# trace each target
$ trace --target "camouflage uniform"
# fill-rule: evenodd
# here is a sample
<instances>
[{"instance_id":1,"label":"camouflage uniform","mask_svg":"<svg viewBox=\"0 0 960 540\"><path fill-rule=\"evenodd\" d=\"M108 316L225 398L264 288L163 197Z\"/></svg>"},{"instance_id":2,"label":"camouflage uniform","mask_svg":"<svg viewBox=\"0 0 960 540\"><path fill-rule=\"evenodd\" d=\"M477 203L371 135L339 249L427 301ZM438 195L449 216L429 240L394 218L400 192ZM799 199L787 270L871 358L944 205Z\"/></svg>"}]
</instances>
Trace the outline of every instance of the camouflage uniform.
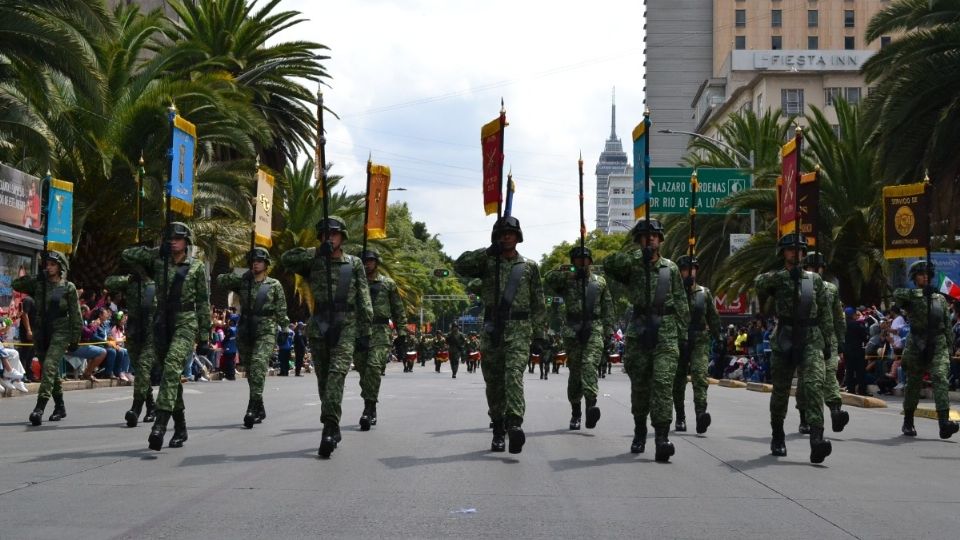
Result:
<instances>
[{"instance_id":1,"label":"camouflage uniform","mask_svg":"<svg viewBox=\"0 0 960 540\"><path fill-rule=\"evenodd\" d=\"M587 428L593 428L601 415L597 406L598 386L598 365L603 354L604 337L611 332L613 312L611 296L604 277L590 272L585 281L566 266L548 272L544 278L545 287L549 294L563 297L566 309L567 323L562 330L569 372L567 394L572 410L571 429L580 429L581 401L585 398L587 406ZM588 316L588 326L584 328L584 288L596 288L594 305Z\"/></svg>"},{"instance_id":2,"label":"camouflage uniform","mask_svg":"<svg viewBox=\"0 0 960 540\"><path fill-rule=\"evenodd\" d=\"M470 358L470 353L480 352L480 344L479 339L474 333L467 339L466 346L466 352L468 356L467 364L468 368L468 373L472 373L475 372L477 365L477 361Z\"/></svg>"},{"instance_id":3,"label":"camouflage uniform","mask_svg":"<svg viewBox=\"0 0 960 540\"><path fill-rule=\"evenodd\" d=\"M913 422L913 416L918 402L924 373L929 371L940 428L940 438L947 439L957 432L957 423L949 420L948 374L950 351L953 340L948 304L942 295L930 290L900 288L894 292L895 303L904 311L904 315L910 324L910 330L902 356L902 362L907 378L903 404L904 418L903 434L915 437L916 432ZM924 269L926 261L920 261L911 266L911 277Z\"/></svg>"},{"instance_id":4,"label":"camouflage uniform","mask_svg":"<svg viewBox=\"0 0 960 540\"><path fill-rule=\"evenodd\" d=\"M241 276L234 273L220 274L217 278L217 284L221 287L239 295L240 305L240 320L237 327L237 344L241 362L246 372L249 390L248 404L243 424L249 429L256 423L260 423L266 416L263 398L263 392L268 365L276 344L277 326L284 329L289 326L285 296L281 283L274 278L266 277L260 282L255 282L255 277L251 271L247 271ZM262 305L258 306L262 291Z\"/></svg>"},{"instance_id":5,"label":"camouflage uniform","mask_svg":"<svg viewBox=\"0 0 960 540\"><path fill-rule=\"evenodd\" d=\"M485 382L489 416L494 426L494 451L502 451L502 437L505 431L509 432L511 452L518 453L526 439L521 428L525 411L523 376L533 340L544 341L545 307L542 284L538 264L516 253L512 258L494 256L489 247L463 253L454 264L455 271L462 277L481 279L483 288L480 296L485 307L485 326L481 341L482 364L481 369ZM500 315L500 327L496 326L497 316L494 312L514 270L518 265L519 279L515 296L508 312ZM519 222L513 216L500 219L494 227L492 242L497 242L503 230L519 231ZM498 271L500 290L496 291Z\"/></svg>"},{"instance_id":6,"label":"camouflage uniform","mask_svg":"<svg viewBox=\"0 0 960 540\"><path fill-rule=\"evenodd\" d=\"M156 283L151 279L136 272L131 274L110 276L106 279L105 286L111 293L121 293L127 306L127 324L126 347L136 371L136 375L133 386L133 405L124 416L129 427L136 427L143 404L147 404L144 422L153 421L156 406L153 397L150 374L157 360L154 344L154 335L152 324L156 308Z\"/></svg>"},{"instance_id":7,"label":"camouflage uniform","mask_svg":"<svg viewBox=\"0 0 960 540\"><path fill-rule=\"evenodd\" d=\"M693 386L694 403L697 422L697 432L703 434L711 422L710 416L705 416L707 409L709 350L712 337L720 335L721 324L712 293L708 288L696 284L686 290L691 319L688 331L680 334L681 351L676 374L673 385L673 400L677 415L677 431L686 431L685 425L680 429L681 422L685 420L684 403L688 372ZM694 304L702 300L703 308L696 321L693 317L697 308Z\"/></svg>"},{"instance_id":8,"label":"camouflage uniform","mask_svg":"<svg viewBox=\"0 0 960 540\"><path fill-rule=\"evenodd\" d=\"M61 360L68 347L75 348L80 338L82 325L77 290L74 284L66 280L66 275L69 270L68 263L65 256L58 252L48 252L43 261L42 266L48 260L54 260L61 266L60 279L58 283L50 283L43 268L41 276L27 275L16 278L12 283L12 287L15 291L27 294L35 298L43 292L45 296L43 302L37 302L37 320L32 325L37 355L43 370L36 406L30 417L31 424L35 426L41 425L43 412L48 401L52 397L56 405L49 420L56 421L66 417L62 386L59 372Z\"/></svg>"},{"instance_id":9,"label":"camouflage uniform","mask_svg":"<svg viewBox=\"0 0 960 540\"><path fill-rule=\"evenodd\" d=\"M160 451L169 418L173 416L175 423L175 432L170 442L171 447L180 447L186 439L185 411L181 374L194 351L195 345L199 343L205 345L209 337L211 324L208 279L204 263L188 254L179 264L170 259L165 263L159 249L138 246L125 249L121 255L124 263L144 268L157 284L157 307L154 324L157 339L154 344L158 361L162 362L162 377L157 396L157 417L149 439L151 449ZM171 225L171 236L188 239L187 249L189 254L192 232L184 224L176 222ZM175 297L178 282L180 289L179 302Z\"/></svg>"},{"instance_id":10,"label":"camouflage uniform","mask_svg":"<svg viewBox=\"0 0 960 540\"><path fill-rule=\"evenodd\" d=\"M368 340L373 313L365 271L359 258L345 253L337 257L321 255L318 248L295 248L284 253L281 258L282 265L288 271L295 272L307 280L315 303L308 327L308 336L318 384L318 392L321 402L321 420L324 425L320 455L327 458L341 438L339 428L342 412L342 403L345 377L349 370L358 338ZM338 295L340 287L341 269L345 264L349 267L346 289ZM331 215L330 222L338 222L342 228L338 229L331 227L331 231L345 231L343 221ZM328 305L329 298L334 298L334 306ZM338 303L337 296L343 296L343 304ZM332 311L334 320L328 320Z\"/></svg>"},{"instance_id":11,"label":"camouflage uniform","mask_svg":"<svg viewBox=\"0 0 960 540\"><path fill-rule=\"evenodd\" d=\"M452 378L456 378L461 360L465 353L467 347L466 338L458 329L455 332L452 328L447 337L447 341L449 353L449 358L452 374Z\"/></svg>"},{"instance_id":12,"label":"camouflage uniform","mask_svg":"<svg viewBox=\"0 0 960 540\"><path fill-rule=\"evenodd\" d=\"M768 301L773 303L772 312L777 318L777 324L770 338L772 352L771 371L773 386L770 402L771 425L773 433L771 450L774 455L786 456L786 449L783 434L783 422L787 413L790 389L795 369L802 374L802 385L797 388L797 394L804 393L806 419L811 427L811 462L820 463L833 450L830 442L823 439L823 402L824 366L823 352L827 338L834 332L832 311L824 282L817 273L802 271L798 266L793 269L801 279L799 289L809 288L812 295L808 314L800 314L802 320L794 320L803 293L797 294L798 288L789 270L783 269L769 272L756 277L755 285L761 309L767 311ZM802 236L798 241L794 233L783 236L778 244L780 251L796 245L805 250L806 242Z\"/></svg>"}]
</instances>

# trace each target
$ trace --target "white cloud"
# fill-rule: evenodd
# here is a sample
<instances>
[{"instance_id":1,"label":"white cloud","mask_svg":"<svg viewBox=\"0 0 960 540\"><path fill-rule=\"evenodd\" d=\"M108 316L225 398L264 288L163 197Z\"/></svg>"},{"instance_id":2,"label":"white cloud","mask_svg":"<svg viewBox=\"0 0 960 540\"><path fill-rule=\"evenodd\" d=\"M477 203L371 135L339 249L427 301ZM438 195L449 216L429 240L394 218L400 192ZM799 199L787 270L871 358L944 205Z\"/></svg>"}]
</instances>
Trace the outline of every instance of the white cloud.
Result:
<instances>
[{"instance_id":1,"label":"white cloud","mask_svg":"<svg viewBox=\"0 0 960 540\"><path fill-rule=\"evenodd\" d=\"M610 91L616 85L618 134L628 144L630 131L643 113L642 49L643 2L598 0L592 2L491 0L480 2L425 0L375 0L330 2L287 0L279 8L299 10L310 21L280 33L278 40L312 39L332 48L327 66L333 78L324 93L327 105L342 117L339 121L328 116L327 156L351 190L363 190L366 156L393 168L392 186L408 188L391 199L407 201L417 219L426 222L431 233L438 233L451 257L486 244L494 218L482 215L480 126L498 115L501 95L505 98L508 122L505 150L507 168L511 167L518 185L514 213L521 221L526 237L521 253L536 260L553 245L578 235L577 160L580 150L584 155L586 221L591 229L595 219L595 165L610 130Z\"/></svg>"}]
</instances>

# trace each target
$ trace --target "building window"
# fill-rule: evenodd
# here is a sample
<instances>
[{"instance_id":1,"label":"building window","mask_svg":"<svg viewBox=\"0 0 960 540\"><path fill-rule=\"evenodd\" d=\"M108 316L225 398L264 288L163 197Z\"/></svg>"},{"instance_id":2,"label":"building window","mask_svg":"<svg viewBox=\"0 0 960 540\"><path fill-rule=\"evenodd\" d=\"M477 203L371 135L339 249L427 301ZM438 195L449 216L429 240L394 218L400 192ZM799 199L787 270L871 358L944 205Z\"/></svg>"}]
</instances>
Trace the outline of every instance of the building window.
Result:
<instances>
[{"instance_id":1,"label":"building window","mask_svg":"<svg viewBox=\"0 0 960 540\"><path fill-rule=\"evenodd\" d=\"M808 36L807 41L807 49L812 50L817 50L819 47L819 41L818 36Z\"/></svg>"},{"instance_id":2,"label":"building window","mask_svg":"<svg viewBox=\"0 0 960 540\"><path fill-rule=\"evenodd\" d=\"M808 10L808 27L813 28L818 27L819 18L819 14L818 10Z\"/></svg>"},{"instance_id":3,"label":"building window","mask_svg":"<svg viewBox=\"0 0 960 540\"><path fill-rule=\"evenodd\" d=\"M838 139L841 138L842 134L841 129L839 124L831 124L831 128L834 134Z\"/></svg>"},{"instance_id":4,"label":"building window","mask_svg":"<svg viewBox=\"0 0 960 540\"><path fill-rule=\"evenodd\" d=\"M740 50L745 50L746 48L746 37L744 36L736 36L735 39L735 49Z\"/></svg>"},{"instance_id":5,"label":"building window","mask_svg":"<svg viewBox=\"0 0 960 540\"><path fill-rule=\"evenodd\" d=\"M855 28L855 10L844 10L844 28Z\"/></svg>"},{"instance_id":6,"label":"building window","mask_svg":"<svg viewBox=\"0 0 960 540\"><path fill-rule=\"evenodd\" d=\"M880 40L880 44L881 48L883 48L891 44L891 37L889 36L881 36Z\"/></svg>"},{"instance_id":7,"label":"building window","mask_svg":"<svg viewBox=\"0 0 960 540\"><path fill-rule=\"evenodd\" d=\"M853 36L845 36L844 39L844 49L847 50L854 50L855 48L855 37Z\"/></svg>"},{"instance_id":8,"label":"building window","mask_svg":"<svg viewBox=\"0 0 960 540\"><path fill-rule=\"evenodd\" d=\"M847 102L852 105L855 105L859 103L861 99L861 89L858 87L849 87L844 89L844 97Z\"/></svg>"},{"instance_id":9,"label":"building window","mask_svg":"<svg viewBox=\"0 0 960 540\"><path fill-rule=\"evenodd\" d=\"M742 9L736 9L735 12L735 27L742 28L746 26L746 10Z\"/></svg>"},{"instance_id":10,"label":"building window","mask_svg":"<svg viewBox=\"0 0 960 540\"><path fill-rule=\"evenodd\" d=\"M804 89L781 89L781 107L784 113L790 115L798 115L803 113L804 107Z\"/></svg>"},{"instance_id":11,"label":"building window","mask_svg":"<svg viewBox=\"0 0 960 540\"><path fill-rule=\"evenodd\" d=\"M782 9L775 9L771 11L771 27L782 27Z\"/></svg>"},{"instance_id":12,"label":"building window","mask_svg":"<svg viewBox=\"0 0 960 540\"><path fill-rule=\"evenodd\" d=\"M832 106L835 104L835 100L841 96L841 88L835 87L824 88L824 100L825 106Z\"/></svg>"},{"instance_id":13,"label":"building window","mask_svg":"<svg viewBox=\"0 0 960 540\"><path fill-rule=\"evenodd\" d=\"M760 93L757 96L757 103L756 108L757 112L762 113L763 111L763 95L764 94Z\"/></svg>"},{"instance_id":14,"label":"building window","mask_svg":"<svg viewBox=\"0 0 960 540\"><path fill-rule=\"evenodd\" d=\"M782 36L772 36L771 39L771 48L774 50L778 50L782 49Z\"/></svg>"}]
</instances>

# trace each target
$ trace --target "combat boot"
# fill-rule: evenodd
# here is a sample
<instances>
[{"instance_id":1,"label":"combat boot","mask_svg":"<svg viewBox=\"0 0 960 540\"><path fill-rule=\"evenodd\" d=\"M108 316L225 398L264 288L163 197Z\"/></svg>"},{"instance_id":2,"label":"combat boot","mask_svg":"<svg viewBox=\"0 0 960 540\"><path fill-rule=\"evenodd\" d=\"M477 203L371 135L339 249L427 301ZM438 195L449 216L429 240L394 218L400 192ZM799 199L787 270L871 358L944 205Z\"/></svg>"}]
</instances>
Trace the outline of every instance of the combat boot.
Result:
<instances>
[{"instance_id":1,"label":"combat boot","mask_svg":"<svg viewBox=\"0 0 960 540\"><path fill-rule=\"evenodd\" d=\"M676 417L674 430L677 432L686 432L687 430L685 419L685 413L684 406L681 404L675 407Z\"/></svg>"},{"instance_id":2,"label":"combat boot","mask_svg":"<svg viewBox=\"0 0 960 540\"><path fill-rule=\"evenodd\" d=\"M336 438L337 426L331 422L325 422L322 434L321 443L318 450L318 455L323 458L329 458L332 453L336 448L338 443Z\"/></svg>"},{"instance_id":3,"label":"combat boot","mask_svg":"<svg viewBox=\"0 0 960 540\"><path fill-rule=\"evenodd\" d=\"M516 425L508 428L507 430L507 434L509 441L509 445L508 450L510 454L518 454L522 452L523 445L525 444L525 435L521 427Z\"/></svg>"},{"instance_id":4,"label":"combat boot","mask_svg":"<svg viewBox=\"0 0 960 540\"><path fill-rule=\"evenodd\" d=\"M67 416L65 405L63 398L63 394L59 395L53 395L55 406L49 418L49 421L59 421Z\"/></svg>"},{"instance_id":5,"label":"combat boot","mask_svg":"<svg viewBox=\"0 0 960 540\"><path fill-rule=\"evenodd\" d=\"M179 448L183 446L184 442L188 439L187 430L185 419L185 411L183 410L173 411L172 416L174 420L174 432L169 442L169 448Z\"/></svg>"},{"instance_id":6,"label":"combat boot","mask_svg":"<svg viewBox=\"0 0 960 540\"><path fill-rule=\"evenodd\" d=\"M711 423L712 419L710 413L706 412L706 407L701 408L695 408L696 418L696 434L704 434L707 430Z\"/></svg>"},{"instance_id":7,"label":"combat boot","mask_svg":"<svg viewBox=\"0 0 960 540\"><path fill-rule=\"evenodd\" d=\"M591 429L595 428L601 416L600 408L597 405L597 399L587 399L586 404L587 408L586 413L586 428Z\"/></svg>"},{"instance_id":8,"label":"combat boot","mask_svg":"<svg viewBox=\"0 0 960 540\"><path fill-rule=\"evenodd\" d=\"M493 426L493 436L491 444L491 452L504 452L506 448L505 438L506 432L502 420L495 420L492 422Z\"/></svg>"},{"instance_id":9,"label":"combat boot","mask_svg":"<svg viewBox=\"0 0 960 540\"><path fill-rule=\"evenodd\" d=\"M779 457L787 457L787 450L785 442L785 434L783 426L783 420L771 421L772 434L771 447L771 455Z\"/></svg>"},{"instance_id":10,"label":"combat boot","mask_svg":"<svg viewBox=\"0 0 960 540\"><path fill-rule=\"evenodd\" d=\"M255 422L256 424L262 423L262 421L266 419L266 413L264 403L262 397L260 397L257 402L257 408Z\"/></svg>"},{"instance_id":11,"label":"combat boot","mask_svg":"<svg viewBox=\"0 0 960 540\"><path fill-rule=\"evenodd\" d=\"M145 402L145 409L146 411L142 421L146 423L153 422L156 418L156 405L153 399L151 392L148 396Z\"/></svg>"},{"instance_id":12,"label":"combat boot","mask_svg":"<svg viewBox=\"0 0 960 540\"><path fill-rule=\"evenodd\" d=\"M902 435L910 437L916 437L917 433L914 424L914 412L912 411L908 412L904 411L904 418L902 428Z\"/></svg>"},{"instance_id":13,"label":"combat boot","mask_svg":"<svg viewBox=\"0 0 960 540\"><path fill-rule=\"evenodd\" d=\"M636 419L635 421L634 437L630 449L631 453L637 454L645 452L645 440L647 435L647 431L645 421L642 422Z\"/></svg>"},{"instance_id":14,"label":"combat boot","mask_svg":"<svg viewBox=\"0 0 960 540\"><path fill-rule=\"evenodd\" d=\"M668 441L669 424L665 424L667 425L655 426L655 461L660 462L668 462L671 456L673 456L675 452L675 448L672 442Z\"/></svg>"},{"instance_id":15,"label":"combat boot","mask_svg":"<svg viewBox=\"0 0 960 540\"><path fill-rule=\"evenodd\" d=\"M136 427L138 424L139 417L143 406L143 398L134 397L132 406L125 414L126 425L131 428Z\"/></svg>"},{"instance_id":16,"label":"combat boot","mask_svg":"<svg viewBox=\"0 0 960 540\"><path fill-rule=\"evenodd\" d=\"M581 420L582 414L581 405L579 401L575 403L571 403L572 414L569 426L569 430L581 430Z\"/></svg>"},{"instance_id":17,"label":"combat boot","mask_svg":"<svg viewBox=\"0 0 960 540\"><path fill-rule=\"evenodd\" d=\"M831 416L832 432L841 432L848 423L849 421L849 412L841 410L841 404L838 403L828 405Z\"/></svg>"},{"instance_id":18,"label":"combat boot","mask_svg":"<svg viewBox=\"0 0 960 540\"><path fill-rule=\"evenodd\" d=\"M49 399L47 398L38 397L36 403L35 408L29 416L30 423L34 426L38 426L42 425L42 416L46 405Z\"/></svg>"},{"instance_id":19,"label":"combat boot","mask_svg":"<svg viewBox=\"0 0 960 540\"><path fill-rule=\"evenodd\" d=\"M252 399L248 401L248 405L243 420L244 427L248 429L252 429L255 423L257 411L256 412L256 407Z\"/></svg>"},{"instance_id":20,"label":"combat boot","mask_svg":"<svg viewBox=\"0 0 960 540\"><path fill-rule=\"evenodd\" d=\"M811 450L810 459L811 463L818 464L823 462L827 456L831 455L832 449L832 445L830 441L824 439L823 435L824 431L823 427L810 427L810 444Z\"/></svg>"},{"instance_id":21,"label":"combat boot","mask_svg":"<svg viewBox=\"0 0 960 540\"><path fill-rule=\"evenodd\" d=\"M369 431L373 423L371 420L372 413L371 412L371 403L369 400L365 400L364 408L361 416L359 420L360 430L363 431Z\"/></svg>"},{"instance_id":22,"label":"combat boot","mask_svg":"<svg viewBox=\"0 0 960 540\"><path fill-rule=\"evenodd\" d=\"M163 410L156 410L156 418L149 436L148 439L148 445L151 450L160 451L163 445L163 441L166 431L167 425L171 416L171 412Z\"/></svg>"},{"instance_id":23,"label":"combat boot","mask_svg":"<svg viewBox=\"0 0 960 540\"><path fill-rule=\"evenodd\" d=\"M945 410L939 410L937 411L939 423L939 435L941 439L947 439L960 430L960 426L957 422L949 420L949 409Z\"/></svg>"},{"instance_id":24,"label":"combat boot","mask_svg":"<svg viewBox=\"0 0 960 540\"><path fill-rule=\"evenodd\" d=\"M798 427L798 433L806 435L811 433L809 424L807 422L806 416L805 412L801 410L800 413L800 423Z\"/></svg>"}]
</instances>

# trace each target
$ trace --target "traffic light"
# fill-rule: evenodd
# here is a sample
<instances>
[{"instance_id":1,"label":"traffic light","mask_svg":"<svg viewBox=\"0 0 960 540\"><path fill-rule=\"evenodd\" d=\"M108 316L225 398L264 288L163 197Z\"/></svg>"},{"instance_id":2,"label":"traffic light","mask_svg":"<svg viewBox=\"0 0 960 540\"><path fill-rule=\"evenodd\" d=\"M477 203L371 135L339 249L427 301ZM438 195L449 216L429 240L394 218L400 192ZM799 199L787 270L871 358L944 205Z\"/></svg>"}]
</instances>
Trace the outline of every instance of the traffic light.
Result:
<instances>
[{"instance_id":1,"label":"traffic light","mask_svg":"<svg viewBox=\"0 0 960 540\"><path fill-rule=\"evenodd\" d=\"M434 277L441 278L445 278L450 276L450 271L447 269L435 269L433 272Z\"/></svg>"}]
</instances>

